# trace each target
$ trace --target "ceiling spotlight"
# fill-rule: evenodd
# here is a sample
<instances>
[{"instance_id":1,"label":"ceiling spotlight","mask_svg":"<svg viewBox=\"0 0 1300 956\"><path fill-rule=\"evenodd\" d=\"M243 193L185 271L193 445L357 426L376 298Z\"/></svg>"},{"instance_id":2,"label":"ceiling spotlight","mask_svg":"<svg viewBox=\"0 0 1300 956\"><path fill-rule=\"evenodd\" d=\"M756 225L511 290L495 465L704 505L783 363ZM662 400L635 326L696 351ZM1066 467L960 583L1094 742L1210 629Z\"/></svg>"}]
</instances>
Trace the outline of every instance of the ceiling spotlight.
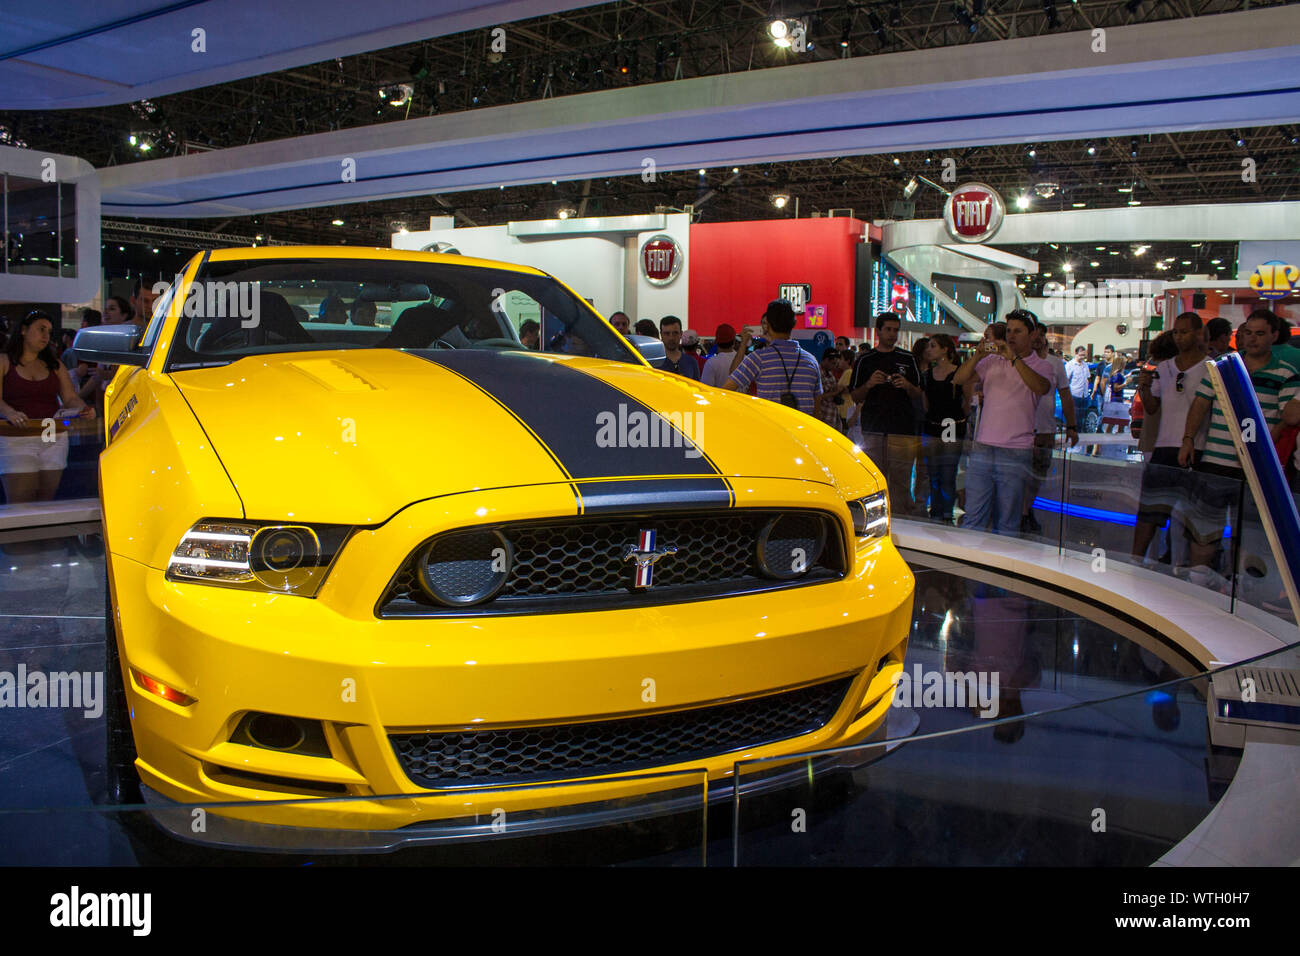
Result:
<instances>
[{"instance_id":1,"label":"ceiling spotlight","mask_svg":"<svg viewBox=\"0 0 1300 956\"><path fill-rule=\"evenodd\" d=\"M1072 272L1074 267L1071 263L1067 262L1062 264L1062 270L1067 273Z\"/></svg>"},{"instance_id":2,"label":"ceiling spotlight","mask_svg":"<svg viewBox=\"0 0 1300 956\"><path fill-rule=\"evenodd\" d=\"M1149 246L1145 245L1140 245L1133 249L1133 254L1136 256L1142 256L1149 250Z\"/></svg>"},{"instance_id":3,"label":"ceiling spotlight","mask_svg":"<svg viewBox=\"0 0 1300 956\"><path fill-rule=\"evenodd\" d=\"M411 84L399 84L380 91L382 100L386 91L388 105L395 107L400 107L405 105L409 102L413 95L414 89Z\"/></svg>"},{"instance_id":4,"label":"ceiling spotlight","mask_svg":"<svg viewBox=\"0 0 1300 956\"><path fill-rule=\"evenodd\" d=\"M1137 158L1138 154L1138 145L1139 145L1137 137L1132 137L1130 144L1130 156L1133 158Z\"/></svg>"},{"instance_id":5,"label":"ceiling spotlight","mask_svg":"<svg viewBox=\"0 0 1300 956\"><path fill-rule=\"evenodd\" d=\"M1133 193L1133 186L1123 186L1117 187L1117 192L1124 194Z\"/></svg>"},{"instance_id":6,"label":"ceiling spotlight","mask_svg":"<svg viewBox=\"0 0 1300 956\"><path fill-rule=\"evenodd\" d=\"M1059 190L1059 184L1051 181L1042 181L1033 186L1034 193L1039 197L1045 199L1049 199L1055 195Z\"/></svg>"},{"instance_id":7,"label":"ceiling spotlight","mask_svg":"<svg viewBox=\"0 0 1300 956\"><path fill-rule=\"evenodd\" d=\"M969 33L973 34L977 32L978 28L978 24L963 4L955 3L953 7L953 16L959 24L966 28Z\"/></svg>"},{"instance_id":8,"label":"ceiling spotlight","mask_svg":"<svg viewBox=\"0 0 1300 956\"><path fill-rule=\"evenodd\" d=\"M336 218L332 220L332 225L336 226L344 226L344 220L340 218Z\"/></svg>"},{"instance_id":9,"label":"ceiling spotlight","mask_svg":"<svg viewBox=\"0 0 1300 956\"><path fill-rule=\"evenodd\" d=\"M733 175L735 174L739 174L740 170L739 171L739 167L733 167L732 170Z\"/></svg>"},{"instance_id":10,"label":"ceiling spotlight","mask_svg":"<svg viewBox=\"0 0 1300 956\"><path fill-rule=\"evenodd\" d=\"M1086 149L1087 154L1091 156L1095 156L1097 151L1096 146L1093 144L1089 143Z\"/></svg>"},{"instance_id":11,"label":"ceiling spotlight","mask_svg":"<svg viewBox=\"0 0 1300 956\"><path fill-rule=\"evenodd\" d=\"M129 144L132 146L136 146L138 141L137 135L133 133L129 137Z\"/></svg>"},{"instance_id":12,"label":"ceiling spotlight","mask_svg":"<svg viewBox=\"0 0 1300 956\"><path fill-rule=\"evenodd\" d=\"M1188 260L1182 260L1181 259L1180 264L1186 266L1191 265L1191 262Z\"/></svg>"},{"instance_id":13,"label":"ceiling spotlight","mask_svg":"<svg viewBox=\"0 0 1300 956\"><path fill-rule=\"evenodd\" d=\"M841 48L847 49L850 45L850 24L846 21L843 27L840 42Z\"/></svg>"},{"instance_id":14,"label":"ceiling spotlight","mask_svg":"<svg viewBox=\"0 0 1300 956\"><path fill-rule=\"evenodd\" d=\"M1134 199L1130 199L1127 204L1130 206L1137 206L1141 205L1141 201Z\"/></svg>"},{"instance_id":15,"label":"ceiling spotlight","mask_svg":"<svg viewBox=\"0 0 1300 956\"><path fill-rule=\"evenodd\" d=\"M768 24L768 32L773 39L779 41L788 38L789 32L789 23L783 19L775 19Z\"/></svg>"},{"instance_id":16,"label":"ceiling spotlight","mask_svg":"<svg viewBox=\"0 0 1300 956\"><path fill-rule=\"evenodd\" d=\"M1018 209L1024 210L1029 208L1030 202L1029 196L1026 194L1021 194L1016 200L1016 205Z\"/></svg>"},{"instance_id":17,"label":"ceiling spotlight","mask_svg":"<svg viewBox=\"0 0 1300 956\"><path fill-rule=\"evenodd\" d=\"M785 193L775 193L771 198L772 203L779 209L784 209L790 200L790 196Z\"/></svg>"},{"instance_id":18,"label":"ceiling spotlight","mask_svg":"<svg viewBox=\"0 0 1300 956\"><path fill-rule=\"evenodd\" d=\"M1032 147L1027 151L1027 155L1031 158L1036 158L1036 150Z\"/></svg>"},{"instance_id":19,"label":"ceiling spotlight","mask_svg":"<svg viewBox=\"0 0 1300 956\"><path fill-rule=\"evenodd\" d=\"M564 207L559 209L557 213L558 218L565 220L576 217L577 213L577 210L571 207Z\"/></svg>"},{"instance_id":20,"label":"ceiling spotlight","mask_svg":"<svg viewBox=\"0 0 1300 956\"><path fill-rule=\"evenodd\" d=\"M702 168L698 170L698 174L702 177L706 175L706 169Z\"/></svg>"},{"instance_id":21,"label":"ceiling spotlight","mask_svg":"<svg viewBox=\"0 0 1300 956\"><path fill-rule=\"evenodd\" d=\"M1090 261L1090 267L1095 268L1099 267L1099 262L1097 261Z\"/></svg>"},{"instance_id":22,"label":"ceiling spotlight","mask_svg":"<svg viewBox=\"0 0 1300 956\"><path fill-rule=\"evenodd\" d=\"M919 182L917 178L913 177L908 181L903 190L904 199L910 199L919 187Z\"/></svg>"},{"instance_id":23,"label":"ceiling spotlight","mask_svg":"<svg viewBox=\"0 0 1300 956\"><path fill-rule=\"evenodd\" d=\"M1077 209L1086 207L1086 203L1082 202L1072 202L1072 207Z\"/></svg>"},{"instance_id":24,"label":"ceiling spotlight","mask_svg":"<svg viewBox=\"0 0 1300 956\"><path fill-rule=\"evenodd\" d=\"M893 165L898 166L902 163L899 158L895 157L892 160Z\"/></svg>"},{"instance_id":25,"label":"ceiling spotlight","mask_svg":"<svg viewBox=\"0 0 1300 956\"><path fill-rule=\"evenodd\" d=\"M1221 259L1216 258L1211 260L1211 264L1217 265L1221 263Z\"/></svg>"}]
</instances>

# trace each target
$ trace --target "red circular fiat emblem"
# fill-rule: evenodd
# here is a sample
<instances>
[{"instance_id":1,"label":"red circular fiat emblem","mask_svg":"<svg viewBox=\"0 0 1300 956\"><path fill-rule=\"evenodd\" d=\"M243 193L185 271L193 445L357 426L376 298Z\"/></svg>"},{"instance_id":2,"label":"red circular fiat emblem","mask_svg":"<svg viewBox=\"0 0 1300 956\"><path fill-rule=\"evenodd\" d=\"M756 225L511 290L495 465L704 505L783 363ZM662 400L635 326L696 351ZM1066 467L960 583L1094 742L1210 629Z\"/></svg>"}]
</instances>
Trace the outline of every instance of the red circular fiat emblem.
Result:
<instances>
[{"instance_id":1,"label":"red circular fiat emblem","mask_svg":"<svg viewBox=\"0 0 1300 956\"><path fill-rule=\"evenodd\" d=\"M998 230L1004 217L1005 209L1002 199L996 191L983 183L970 183L959 187L950 195L944 207L944 220L948 233L959 242L983 242L992 237Z\"/></svg>"},{"instance_id":2,"label":"red circular fiat emblem","mask_svg":"<svg viewBox=\"0 0 1300 956\"><path fill-rule=\"evenodd\" d=\"M657 286L662 286L672 282L680 272L683 257L680 245L670 236L660 234L651 237L642 245L640 255L642 272L648 282Z\"/></svg>"}]
</instances>

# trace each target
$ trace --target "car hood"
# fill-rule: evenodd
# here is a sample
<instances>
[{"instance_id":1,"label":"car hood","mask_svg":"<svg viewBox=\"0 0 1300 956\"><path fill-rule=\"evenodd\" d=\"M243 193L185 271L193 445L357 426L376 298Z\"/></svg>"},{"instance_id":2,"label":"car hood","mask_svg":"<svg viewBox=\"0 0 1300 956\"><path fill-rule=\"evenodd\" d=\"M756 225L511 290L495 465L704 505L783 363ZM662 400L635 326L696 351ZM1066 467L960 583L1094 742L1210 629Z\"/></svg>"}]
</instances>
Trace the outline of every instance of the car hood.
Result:
<instances>
[{"instance_id":1,"label":"car hood","mask_svg":"<svg viewBox=\"0 0 1300 956\"><path fill-rule=\"evenodd\" d=\"M619 478L656 477L666 495L726 488L729 477L782 477L833 484L851 454L828 439L828 430L808 417L757 399L722 392L664 372L618 362L510 351L444 350L421 352L373 349L252 356L223 367L175 372L173 376L238 490L249 518L368 524L381 522L414 501L471 490L566 482L592 502L615 489ZM875 491L875 480L855 463L853 484Z\"/></svg>"}]
</instances>

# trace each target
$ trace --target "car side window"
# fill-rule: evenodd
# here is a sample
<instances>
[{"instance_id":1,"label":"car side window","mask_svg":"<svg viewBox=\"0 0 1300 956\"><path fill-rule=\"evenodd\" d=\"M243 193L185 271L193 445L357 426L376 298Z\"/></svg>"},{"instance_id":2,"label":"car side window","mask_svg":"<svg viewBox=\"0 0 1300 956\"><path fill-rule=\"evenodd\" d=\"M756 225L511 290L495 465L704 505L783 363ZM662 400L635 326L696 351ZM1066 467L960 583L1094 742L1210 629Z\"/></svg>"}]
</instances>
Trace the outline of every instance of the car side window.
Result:
<instances>
[{"instance_id":1,"label":"car side window","mask_svg":"<svg viewBox=\"0 0 1300 956\"><path fill-rule=\"evenodd\" d=\"M543 306L527 294L517 290L506 290L492 300L492 310L505 318L517 337L522 324L526 321L542 322Z\"/></svg>"}]
</instances>

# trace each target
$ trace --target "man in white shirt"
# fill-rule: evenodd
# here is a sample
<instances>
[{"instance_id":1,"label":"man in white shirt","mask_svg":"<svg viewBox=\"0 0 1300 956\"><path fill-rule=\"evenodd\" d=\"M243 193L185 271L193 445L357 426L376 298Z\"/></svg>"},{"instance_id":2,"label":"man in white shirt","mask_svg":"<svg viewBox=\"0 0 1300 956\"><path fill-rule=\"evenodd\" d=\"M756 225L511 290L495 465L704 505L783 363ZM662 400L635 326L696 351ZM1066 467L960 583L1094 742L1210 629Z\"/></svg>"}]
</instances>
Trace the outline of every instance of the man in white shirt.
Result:
<instances>
[{"instance_id":1,"label":"man in white shirt","mask_svg":"<svg viewBox=\"0 0 1300 956\"><path fill-rule=\"evenodd\" d=\"M706 360L700 377L703 384L718 388L724 388L729 375L736 343L736 334L732 325L724 323L718 326L715 335L716 353Z\"/></svg>"},{"instance_id":2,"label":"man in white shirt","mask_svg":"<svg viewBox=\"0 0 1300 956\"><path fill-rule=\"evenodd\" d=\"M1055 416L1056 397L1053 392L1059 395L1063 415L1066 422L1066 437L1068 445L1073 446L1078 440L1074 405L1067 366L1062 358L1048 351L1044 327L1040 323L1031 334L1030 339L1032 351L1050 366L1049 379L1051 390L1038 401L1036 410L1034 447L1030 475L1027 481L1022 512L1021 531L1033 534L1041 533L1042 529L1033 514L1033 503L1043 482L1050 472L1055 445L1057 424Z\"/></svg>"},{"instance_id":3,"label":"man in white shirt","mask_svg":"<svg viewBox=\"0 0 1300 956\"><path fill-rule=\"evenodd\" d=\"M1204 372L1206 357L1203 320L1196 312L1189 311L1178 315L1173 326L1174 341L1179 351L1175 357L1159 363L1153 373L1144 370L1139 376L1138 388L1146 414L1161 413L1156 443L1149 462L1144 466L1132 553L1135 558L1143 559L1157 530L1169 520L1176 506L1185 501L1191 493L1193 472L1179 465L1178 457L1191 407ZM1193 464L1205 447L1208 415L1194 441Z\"/></svg>"},{"instance_id":4,"label":"man in white shirt","mask_svg":"<svg viewBox=\"0 0 1300 956\"><path fill-rule=\"evenodd\" d=\"M1078 346L1075 350L1074 358L1070 362L1065 364L1069 385L1069 392L1074 404L1074 419L1077 423L1087 402L1089 393L1090 371L1086 356L1086 347Z\"/></svg>"}]
</instances>

